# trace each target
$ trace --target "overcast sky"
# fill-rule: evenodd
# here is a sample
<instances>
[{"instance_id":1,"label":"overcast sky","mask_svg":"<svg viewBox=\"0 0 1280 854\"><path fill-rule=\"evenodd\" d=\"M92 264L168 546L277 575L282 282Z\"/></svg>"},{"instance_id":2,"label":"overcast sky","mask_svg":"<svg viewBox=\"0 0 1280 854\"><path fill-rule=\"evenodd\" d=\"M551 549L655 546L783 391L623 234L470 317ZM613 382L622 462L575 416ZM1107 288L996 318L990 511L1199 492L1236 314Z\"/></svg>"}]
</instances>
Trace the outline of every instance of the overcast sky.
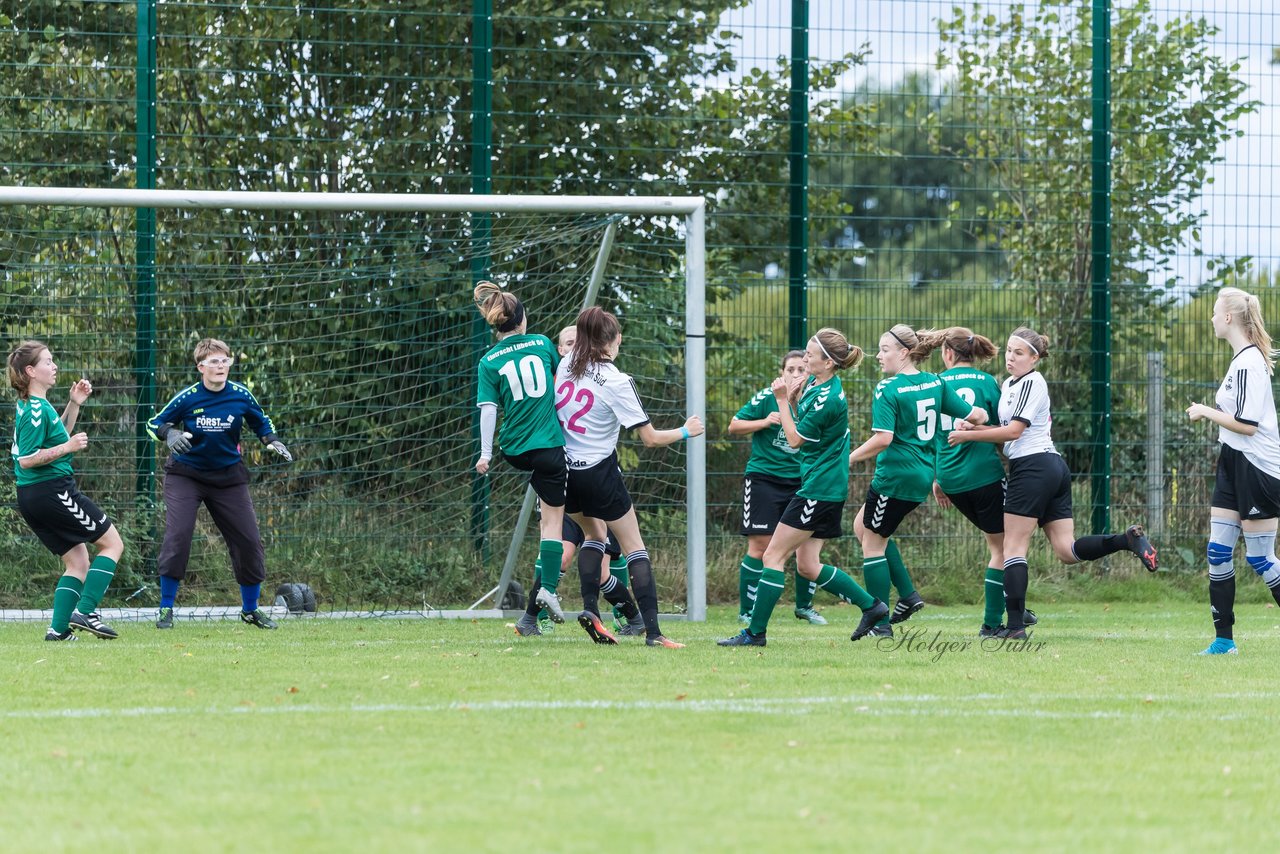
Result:
<instances>
[{"instance_id":1,"label":"overcast sky","mask_svg":"<svg viewBox=\"0 0 1280 854\"><path fill-rule=\"evenodd\" d=\"M1264 105L1239 125L1246 135L1223 146L1225 161L1213 170L1214 185L1205 187L1201 206L1208 213L1200 248L1207 254L1248 255L1274 270L1280 267L1280 157L1277 153L1280 119L1280 66L1271 66L1272 47L1280 44L1280 4L1272 0L1152 0L1157 18L1203 16L1221 31L1212 45L1225 58L1242 60L1241 77L1250 87L1248 96ZM849 2L815 2L810 3L810 54L828 60L868 42L871 52L868 66L847 84L851 87L867 75L887 85L912 69L932 69L939 40L935 23L939 16L950 15L957 0L853 0ZM790 0L755 0L748 7L725 17L723 23L742 35L740 67L772 65L774 58L790 51ZM1199 263L1188 254L1180 260L1180 273L1195 285L1203 276ZM983 2L983 8L999 15L1010 5L1005 2ZM1128 0L1114 0L1117 7Z\"/></svg>"}]
</instances>

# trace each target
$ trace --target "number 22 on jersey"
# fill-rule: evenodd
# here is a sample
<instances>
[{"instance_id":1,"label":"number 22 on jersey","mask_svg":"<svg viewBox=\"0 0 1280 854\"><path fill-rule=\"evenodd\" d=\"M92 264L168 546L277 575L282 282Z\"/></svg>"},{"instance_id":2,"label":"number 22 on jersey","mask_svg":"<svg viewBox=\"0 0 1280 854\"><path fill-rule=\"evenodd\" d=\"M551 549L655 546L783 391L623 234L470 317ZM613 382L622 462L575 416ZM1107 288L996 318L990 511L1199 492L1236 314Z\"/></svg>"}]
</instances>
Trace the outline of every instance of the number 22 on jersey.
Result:
<instances>
[{"instance_id":1,"label":"number 22 on jersey","mask_svg":"<svg viewBox=\"0 0 1280 854\"><path fill-rule=\"evenodd\" d=\"M557 398L556 408L557 412L572 402L578 404L578 408L564 421L567 430L584 435L587 431L585 427L579 425L578 421L590 411L595 401L595 396L589 388L577 388L573 382L565 380L556 390Z\"/></svg>"}]
</instances>

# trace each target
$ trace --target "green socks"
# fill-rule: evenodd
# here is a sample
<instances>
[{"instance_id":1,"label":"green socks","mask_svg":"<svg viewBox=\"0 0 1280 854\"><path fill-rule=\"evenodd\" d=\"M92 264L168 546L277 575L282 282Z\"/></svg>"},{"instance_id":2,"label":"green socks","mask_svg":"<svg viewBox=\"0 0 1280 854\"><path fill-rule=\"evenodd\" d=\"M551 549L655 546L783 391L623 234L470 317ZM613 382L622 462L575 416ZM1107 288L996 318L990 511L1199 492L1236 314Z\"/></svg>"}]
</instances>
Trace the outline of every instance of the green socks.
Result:
<instances>
[{"instance_id":1,"label":"green socks","mask_svg":"<svg viewBox=\"0 0 1280 854\"><path fill-rule=\"evenodd\" d=\"M91 562L83 585L82 594L76 607L81 614L89 615L95 612L114 576L115 570L117 565L115 561L102 555L98 555Z\"/></svg>"},{"instance_id":2,"label":"green socks","mask_svg":"<svg viewBox=\"0 0 1280 854\"><path fill-rule=\"evenodd\" d=\"M743 557L740 565L739 576L739 614L751 615L757 594L757 589L764 569L762 560L748 556Z\"/></svg>"},{"instance_id":3,"label":"green socks","mask_svg":"<svg viewBox=\"0 0 1280 854\"><path fill-rule=\"evenodd\" d=\"M886 545L885 557L888 563L890 577L893 587L897 590L900 599L907 598L916 591L896 544L891 538ZM882 598L883 602L888 600Z\"/></svg>"},{"instance_id":4,"label":"green socks","mask_svg":"<svg viewBox=\"0 0 1280 854\"><path fill-rule=\"evenodd\" d=\"M557 539L543 539L540 544L538 563L539 580L541 587L552 593L556 592L558 585L563 554L563 543Z\"/></svg>"},{"instance_id":5,"label":"green socks","mask_svg":"<svg viewBox=\"0 0 1280 854\"><path fill-rule=\"evenodd\" d=\"M828 565L823 565L815 585L821 587L839 598L864 610L872 606L877 599L860 586L847 574L838 568ZM799 579L807 584L807 580Z\"/></svg>"},{"instance_id":6,"label":"green socks","mask_svg":"<svg viewBox=\"0 0 1280 854\"><path fill-rule=\"evenodd\" d=\"M983 623L990 628L995 628L1002 624L1005 607L1003 578L1005 570L989 567L985 570L984 597L985 606Z\"/></svg>"},{"instance_id":7,"label":"green socks","mask_svg":"<svg viewBox=\"0 0 1280 854\"><path fill-rule=\"evenodd\" d=\"M62 575L59 580L54 593L53 606L53 613L50 628L59 633L68 632L70 616L81 598L83 582L69 575Z\"/></svg>"},{"instance_id":8,"label":"green socks","mask_svg":"<svg viewBox=\"0 0 1280 854\"><path fill-rule=\"evenodd\" d=\"M883 602L888 602L890 595L891 586L889 565L885 556L865 557L863 566L866 589L869 594ZM889 619L887 614L879 625L888 625Z\"/></svg>"},{"instance_id":9,"label":"green socks","mask_svg":"<svg viewBox=\"0 0 1280 854\"><path fill-rule=\"evenodd\" d=\"M768 568L764 568L757 586L755 602L751 612L751 620L748 630L752 635L761 635L765 634L772 612L780 598L785 586L785 575L783 571Z\"/></svg>"},{"instance_id":10,"label":"green socks","mask_svg":"<svg viewBox=\"0 0 1280 854\"><path fill-rule=\"evenodd\" d=\"M795 581L795 606L796 610L806 610L812 608L815 592L818 584L803 577L797 569L794 573Z\"/></svg>"},{"instance_id":11,"label":"green socks","mask_svg":"<svg viewBox=\"0 0 1280 854\"><path fill-rule=\"evenodd\" d=\"M629 587L629 574L628 565L625 556L620 555L610 560L609 570L612 577L617 578L619 583L625 587ZM612 610L615 619L621 621L626 619L618 607L614 606Z\"/></svg>"}]
</instances>

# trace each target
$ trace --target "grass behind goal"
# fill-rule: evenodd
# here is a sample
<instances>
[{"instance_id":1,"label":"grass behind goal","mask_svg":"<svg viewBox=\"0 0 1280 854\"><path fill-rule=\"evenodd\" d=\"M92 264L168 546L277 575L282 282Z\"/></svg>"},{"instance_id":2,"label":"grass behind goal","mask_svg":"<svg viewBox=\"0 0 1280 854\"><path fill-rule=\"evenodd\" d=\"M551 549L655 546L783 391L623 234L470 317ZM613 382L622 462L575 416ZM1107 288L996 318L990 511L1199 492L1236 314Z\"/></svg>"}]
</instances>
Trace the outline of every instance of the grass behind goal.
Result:
<instances>
[{"instance_id":1,"label":"grass behind goal","mask_svg":"<svg viewBox=\"0 0 1280 854\"><path fill-rule=\"evenodd\" d=\"M720 649L712 642L737 630L731 614L718 608L706 624L680 624L675 634L690 647L674 653L633 644L598 648L572 627L540 639L519 639L493 621L301 621L269 634L232 624L184 625L170 632L127 626L120 641L46 645L35 625L0 625L0 656L7 670L0 713L6 746L0 758L0 836L10 850L67 850L86 838L107 849L261 850L706 851L846 850L863 845L909 850L1194 850L1267 850L1278 748L1268 734L1280 690L1280 620L1275 609L1242 605L1237 615L1238 657L1196 658L1208 639L1207 607L1180 604L1062 604L1044 608L1028 649L984 649L976 642L977 609L928 609L901 628L920 631L914 644L849 643L853 609L829 606L825 629L778 618L766 649Z\"/></svg>"}]
</instances>

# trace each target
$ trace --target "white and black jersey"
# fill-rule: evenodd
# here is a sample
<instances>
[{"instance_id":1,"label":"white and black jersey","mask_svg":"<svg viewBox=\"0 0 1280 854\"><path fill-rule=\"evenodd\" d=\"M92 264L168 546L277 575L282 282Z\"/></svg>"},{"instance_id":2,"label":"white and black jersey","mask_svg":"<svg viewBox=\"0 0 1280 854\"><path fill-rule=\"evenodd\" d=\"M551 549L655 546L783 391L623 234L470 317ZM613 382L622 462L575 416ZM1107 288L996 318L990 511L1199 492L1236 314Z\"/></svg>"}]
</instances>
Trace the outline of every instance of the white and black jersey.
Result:
<instances>
[{"instance_id":1,"label":"white and black jersey","mask_svg":"<svg viewBox=\"0 0 1280 854\"><path fill-rule=\"evenodd\" d=\"M1227 373L1216 394L1215 401L1217 408L1240 422L1257 428L1253 436L1245 435L1220 427L1218 439L1221 443L1238 451L1254 466L1271 477L1280 479L1280 433L1277 428L1277 416L1269 370L1263 353L1254 345L1249 345L1234 355Z\"/></svg>"},{"instance_id":2,"label":"white and black jersey","mask_svg":"<svg viewBox=\"0 0 1280 854\"><path fill-rule=\"evenodd\" d=\"M580 378L570 378L568 359L560 362L555 379L557 416L565 437L565 451L570 469L586 469L609 457L615 451L620 428L634 429L650 422L641 402L632 377L618 370L611 362L591 363Z\"/></svg>"},{"instance_id":3,"label":"white and black jersey","mask_svg":"<svg viewBox=\"0 0 1280 854\"><path fill-rule=\"evenodd\" d=\"M1015 420L1021 421L1027 425L1019 438L1004 444L1004 453L1009 460L1041 453L1057 453L1051 437L1051 404L1046 381L1038 371L1032 371L1018 378L1010 377L1002 384L998 413L1001 426L1006 426Z\"/></svg>"}]
</instances>

